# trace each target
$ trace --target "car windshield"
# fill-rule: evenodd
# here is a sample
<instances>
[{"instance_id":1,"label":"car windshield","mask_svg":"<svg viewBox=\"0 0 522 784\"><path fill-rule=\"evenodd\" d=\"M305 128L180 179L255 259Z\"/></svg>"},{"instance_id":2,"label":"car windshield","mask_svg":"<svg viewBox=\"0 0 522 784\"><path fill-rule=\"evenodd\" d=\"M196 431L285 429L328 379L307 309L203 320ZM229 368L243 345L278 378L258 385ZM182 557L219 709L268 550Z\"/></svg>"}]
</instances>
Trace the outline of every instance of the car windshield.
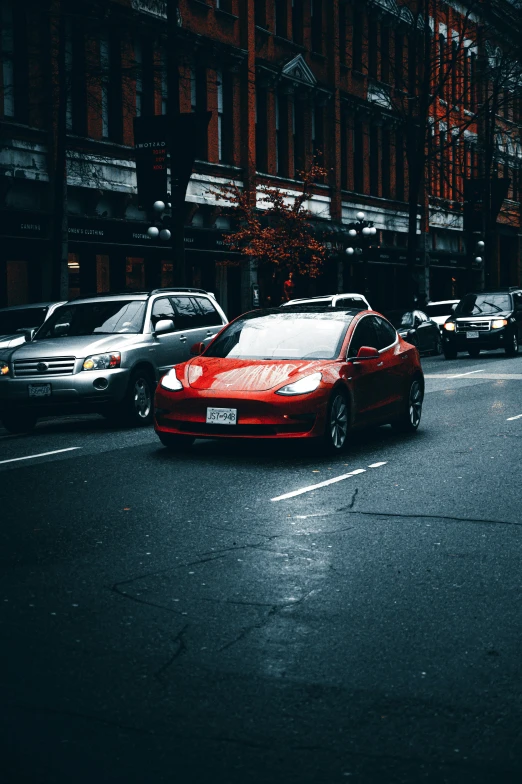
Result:
<instances>
[{"instance_id":1,"label":"car windshield","mask_svg":"<svg viewBox=\"0 0 522 784\"><path fill-rule=\"evenodd\" d=\"M48 308L46 307L36 307L32 308L25 308L1 311L0 314L0 335L7 335L15 333L18 329L39 327L44 322Z\"/></svg>"},{"instance_id":2,"label":"car windshield","mask_svg":"<svg viewBox=\"0 0 522 784\"><path fill-rule=\"evenodd\" d=\"M411 311L405 312L401 311L392 312L386 315L388 319L396 329L408 327L412 327L414 323L413 317L413 313Z\"/></svg>"},{"instance_id":3,"label":"car windshield","mask_svg":"<svg viewBox=\"0 0 522 784\"><path fill-rule=\"evenodd\" d=\"M129 301L112 301L97 301L80 304L68 304L57 309L37 333L36 339L45 339L66 336L70 337L103 334L129 333L134 334L141 332L143 325L146 302L133 300Z\"/></svg>"},{"instance_id":4,"label":"car windshield","mask_svg":"<svg viewBox=\"0 0 522 784\"><path fill-rule=\"evenodd\" d=\"M445 303L441 304L429 304L423 309L430 318L439 317L446 317L452 314L452 303Z\"/></svg>"},{"instance_id":5,"label":"car windshield","mask_svg":"<svg viewBox=\"0 0 522 784\"><path fill-rule=\"evenodd\" d=\"M244 317L232 323L209 347L204 355L213 357L251 359L333 359L338 356L349 324L353 319L353 315L334 313L267 313L263 315Z\"/></svg>"},{"instance_id":6,"label":"car windshield","mask_svg":"<svg viewBox=\"0 0 522 784\"><path fill-rule=\"evenodd\" d=\"M455 313L457 316L482 315L492 315L504 311L509 311L511 308L511 302L508 294L498 293L473 294L468 295L461 300L457 306Z\"/></svg>"}]
</instances>

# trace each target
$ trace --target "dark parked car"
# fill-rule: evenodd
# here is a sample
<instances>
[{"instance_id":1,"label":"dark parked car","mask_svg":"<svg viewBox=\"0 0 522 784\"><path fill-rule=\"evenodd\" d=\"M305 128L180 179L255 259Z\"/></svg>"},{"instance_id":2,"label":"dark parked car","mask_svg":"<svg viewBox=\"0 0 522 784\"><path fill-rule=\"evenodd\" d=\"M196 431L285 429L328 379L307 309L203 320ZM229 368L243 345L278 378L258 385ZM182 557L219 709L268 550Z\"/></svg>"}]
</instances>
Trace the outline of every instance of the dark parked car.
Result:
<instances>
[{"instance_id":1,"label":"dark parked car","mask_svg":"<svg viewBox=\"0 0 522 784\"><path fill-rule=\"evenodd\" d=\"M453 313L444 324L444 355L446 359L455 359L459 351L466 351L472 357L477 357L482 350L491 350L503 348L508 356L516 356L522 339L522 289L514 287L506 290L467 294L459 303Z\"/></svg>"},{"instance_id":2,"label":"dark parked car","mask_svg":"<svg viewBox=\"0 0 522 784\"><path fill-rule=\"evenodd\" d=\"M420 353L431 353L439 355L442 353L442 341L439 326L434 321L430 320L426 314L419 310L413 310L407 311L400 310L387 313L387 317L397 330L399 334L403 339L417 347Z\"/></svg>"},{"instance_id":3,"label":"dark parked car","mask_svg":"<svg viewBox=\"0 0 522 784\"><path fill-rule=\"evenodd\" d=\"M21 344L31 337L34 333L54 311L57 307L65 303L61 302L46 302L40 303L11 306L4 308L0 308L0 345L9 342L10 346Z\"/></svg>"}]
</instances>

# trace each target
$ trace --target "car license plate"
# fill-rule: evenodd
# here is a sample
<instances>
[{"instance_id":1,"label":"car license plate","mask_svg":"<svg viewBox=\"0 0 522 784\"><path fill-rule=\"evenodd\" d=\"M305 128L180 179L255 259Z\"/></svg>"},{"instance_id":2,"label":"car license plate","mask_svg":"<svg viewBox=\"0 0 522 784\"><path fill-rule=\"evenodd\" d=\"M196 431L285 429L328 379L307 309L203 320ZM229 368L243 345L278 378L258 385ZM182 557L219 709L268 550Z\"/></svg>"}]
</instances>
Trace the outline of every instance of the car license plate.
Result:
<instances>
[{"instance_id":1,"label":"car license plate","mask_svg":"<svg viewBox=\"0 0 522 784\"><path fill-rule=\"evenodd\" d=\"M207 408L206 421L207 424L236 425L237 423L237 409L223 408Z\"/></svg>"},{"instance_id":2,"label":"car license plate","mask_svg":"<svg viewBox=\"0 0 522 784\"><path fill-rule=\"evenodd\" d=\"M29 397L46 397L51 396L51 384L40 384L38 385L29 385L28 388Z\"/></svg>"},{"instance_id":3,"label":"car license plate","mask_svg":"<svg viewBox=\"0 0 522 784\"><path fill-rule=\"evenodd\" d=\"M479 338L479 332L477 331L468 331L466 334L468 339L471 338Z\"/></svg>"}]
</instances>

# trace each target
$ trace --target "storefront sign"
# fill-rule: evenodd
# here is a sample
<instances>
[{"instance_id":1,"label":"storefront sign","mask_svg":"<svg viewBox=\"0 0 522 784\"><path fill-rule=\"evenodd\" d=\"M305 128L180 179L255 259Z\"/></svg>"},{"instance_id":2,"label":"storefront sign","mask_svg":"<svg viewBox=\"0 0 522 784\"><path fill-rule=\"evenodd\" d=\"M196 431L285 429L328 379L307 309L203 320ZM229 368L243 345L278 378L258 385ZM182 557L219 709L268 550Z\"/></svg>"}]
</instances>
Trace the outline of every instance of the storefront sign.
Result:
<instances>
[{"instance_id":1,"label":"storefront sign","mask_svg":"<svg viewBox=\"0 0 522 784\"><path fill-rule=\"evenodd\" d=\"M48 215L15 210L0 211L0 236L5 237L16 237L38 239L47 239L49 235L50 223L50 218Z\"/></svg>"},{"instance_id":2,"label":"storefront sign","mask_svg":"<svg viewBox=\"0 0 522 784\"><path fill-rule=\"evenodd\" d=\"M166 115L157 115L155 116L137 117L134 121L134 130L138 197L141 205L148 210L151 210L155 201L162 201L167 202L167 157L169 137L169 121Z\"/></svg>"}]
</instances>

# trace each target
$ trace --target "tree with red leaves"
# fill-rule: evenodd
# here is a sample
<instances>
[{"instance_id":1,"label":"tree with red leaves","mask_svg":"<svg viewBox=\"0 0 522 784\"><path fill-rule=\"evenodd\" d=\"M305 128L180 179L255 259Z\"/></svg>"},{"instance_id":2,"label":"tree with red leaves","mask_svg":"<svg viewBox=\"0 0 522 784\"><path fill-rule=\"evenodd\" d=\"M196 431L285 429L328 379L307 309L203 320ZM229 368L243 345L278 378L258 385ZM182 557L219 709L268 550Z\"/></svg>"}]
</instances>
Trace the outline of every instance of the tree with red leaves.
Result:
<instances>
[{"instance_id":1,"label":"tree with red leaves","mask_svg":"<svg viewBox=\"0 0 522 784\"><path fill-rule=\"evenodd\" d=\"M230 249L257 260L259 266L266 266L274 273L278 271L316 277L320 274L326 255L326 248L315 236L310 220L312 215L305 205L312 196L314 184L326 177L328 171L314 162L308 170L299 172L301 179L301 192L296 195L272 185L262 184L251 188L243 187L237 183L229 183L215 187L210 191L217 201L229 206L224 210L237 221L238 228L225 236L224 240Z\"/></svg>"}]
</instances>

